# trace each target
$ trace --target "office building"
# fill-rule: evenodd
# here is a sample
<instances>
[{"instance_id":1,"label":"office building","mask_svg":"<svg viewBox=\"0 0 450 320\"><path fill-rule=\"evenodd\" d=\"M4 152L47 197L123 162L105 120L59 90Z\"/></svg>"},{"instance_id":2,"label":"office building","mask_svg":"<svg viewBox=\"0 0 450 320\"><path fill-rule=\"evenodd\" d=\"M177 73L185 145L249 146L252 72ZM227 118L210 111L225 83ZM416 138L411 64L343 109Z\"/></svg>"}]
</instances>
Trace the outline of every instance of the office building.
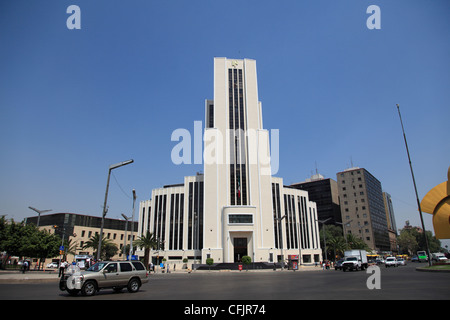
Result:
<instances>
[{"instance_id":1,"label":"office building","mask_svg":"<svg viewBox=\"0 0 450 320\"><path fill-rule=\"evenodd\" d=\"M216 263L233 263L241 261L243 256L249 256L253 262L269 263L287 259L291 255L300 255L302 264L321 260L321 253L318 230L316 204L310 200L306 191L284 187L282 178L272 177L269 132L263 126L262 108L258 96L256 61L249 59L240 60L223 58L214 58L214 97L205 101L205 113L203 173L184 178L183 183L152 190L151 199L140 202L139 234L151 231L159 240L159 250L152 250L153 261L159 262L164 257L168 263L181 264L183 259L204 264L209 256Z\"/></svg>"},{"instance_id":2,"label":"office building","mask_svg":"<svg viewBox=\"0 0 450 320\"><path fill-rule=\"evenodd\" d=\"M386 192L383 192L383 198L386 215L387 226L389 237L390 245L390 249L393 253L398 252L397 239L397 230L393 206L390 194Z\"/></svg>"},{"instance_id":3,"label":"office building","mask_svg":"<svg viewBox=\"0 0 450 320\"><path fill-rule=\"evenodd\" d=\"M89 241L94 235L100 233L101 223L101 217L92 216L72 213L56 213L52 214L41 215L39 221L39 229L44 229L51 233L55 233L63 237L63 234L65 240L69 239L74 246L76 255L93 255L97 248L84 248L85 243ZM130 244L132 225L131 221L116 219L104 218L104 238L116 245L119 250L111 259L118 260L126 259L123 255L123 247ZM37 224L38 216L26 217L26 224ZM134 230L133 239L136 239L138 223L134 222L133 228ZM67 258L68 262L72 262L74 258L74 254L67 254ZM52 259L47 259L46 264ZM60 258L55 258L57 262Z\"/></svg>"},{"instance_id":4,"label":"office building","mask_svg":"<svg viewBox=\"0 0 450 320\"><path fill-rule=\"evenodd\" d=\"M337 173L337 181L340 200L342 219L345 233L351 233L358 237L362 238L370 248L379 252L387 252L391 250L389 239L387 222L383 199L381 184L370 172L363 168L355 167Z\"/></svg>"},{"instance_id":5,"label":"office building","mask_svg":"<svg viewBox=\"0 0 450 320\"><path fill-rule=\"evenodd\" d=\"M338 225L342 223L337 182L330 178L324 178L321 174L316 174L302 182L292 184L291 187L298 189L308 191L310 201L314 201L317 205L318 219L322 221L329 219L325 224Z\"/></svg>"}]
</instances>

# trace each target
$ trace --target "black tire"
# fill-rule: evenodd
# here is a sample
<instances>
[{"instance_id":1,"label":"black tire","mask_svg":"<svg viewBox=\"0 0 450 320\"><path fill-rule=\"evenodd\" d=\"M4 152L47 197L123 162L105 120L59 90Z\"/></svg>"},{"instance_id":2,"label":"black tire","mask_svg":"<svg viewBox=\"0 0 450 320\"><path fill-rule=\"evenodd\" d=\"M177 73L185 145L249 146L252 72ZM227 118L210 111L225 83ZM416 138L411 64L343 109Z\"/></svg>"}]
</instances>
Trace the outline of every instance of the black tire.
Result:
<instances>
[{"instance_id":1,"label":"black tire","mask_svg":"<svg viewBox=\"0 0 450 320\"><path fill-rule=\"evenodd\" d=\"M91 296L95 295L96 291L97 291L97 287L95 282L93 281L87 281L82 287L81 292L83 296Z\"/></svg>"},{"instance_id":2,"label":"black tire","mask_svg":"<svg viewBox=\"0 0 450 320\"><path fill-rule=\"evenodd\" d=\"M74 296L79 295L77 294L81 291L77 289L74 289L70 290L72 289L67 289L67 293L68 291L69 295Z\"/></svg>"},{"instance_id":3,"label":"black tire","mask_svg":"<svg viewBox=\"0 0 450 320\"><path fill-rule=\"evenodd\" d=\"M133 293L138 292L141 285L140 280L136 278L132 278L129 282L127 286L127 290L131 293Z\"/></svg>"}]
</instances>

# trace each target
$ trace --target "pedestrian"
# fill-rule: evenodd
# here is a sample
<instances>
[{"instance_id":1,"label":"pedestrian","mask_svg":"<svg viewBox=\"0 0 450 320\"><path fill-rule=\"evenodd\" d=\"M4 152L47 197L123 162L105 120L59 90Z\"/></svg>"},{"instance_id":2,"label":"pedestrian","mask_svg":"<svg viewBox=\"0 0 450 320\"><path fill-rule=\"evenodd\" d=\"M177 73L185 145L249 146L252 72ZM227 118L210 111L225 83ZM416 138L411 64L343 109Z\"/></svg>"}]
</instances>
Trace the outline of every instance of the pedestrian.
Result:
<instances>
[{"instance_id":1,"label":"pedestrian","mask_svg":"<svg viewBox=\"0 0 450 320\"><path fill-rule=\"evenodd\" d=\"M167 266L167 273L170 273L170 267L168 263Z\"/></svg>"},{"instance_id":2,"label":"pedestrian","mask_svg":"<svg viewBox=\"0 0 450 320\"><path fill-rule=\"evenodd\" d=\"M28 261L26 260L24 260L22 267L22 273L25 273L28 267Z\"/></svg>"},{"instance_id":3,"label":"pedestrian","mask_svg":"<svg viewBox=\"0 0 450 320\"><path fill-rule=\"evenodd\" d=\"M67 262L64 260L62 260L59 268L59 273L58 277L64 277L64 273L67 266Z\"/></svg>"}]
</instances>

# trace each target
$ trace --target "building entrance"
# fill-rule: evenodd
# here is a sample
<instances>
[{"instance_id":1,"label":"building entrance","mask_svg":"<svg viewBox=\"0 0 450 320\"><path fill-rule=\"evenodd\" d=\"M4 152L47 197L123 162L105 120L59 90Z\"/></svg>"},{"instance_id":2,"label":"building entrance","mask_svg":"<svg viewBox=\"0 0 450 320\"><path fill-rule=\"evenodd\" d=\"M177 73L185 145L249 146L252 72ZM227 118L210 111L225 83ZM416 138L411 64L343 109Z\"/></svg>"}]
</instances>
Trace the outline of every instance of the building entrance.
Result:
<instances>
[{"instance_id":1,"label":"building entrance","mask_svg":"<svg viewBox=\"0 0 450 320\"><path fill-rule=\"evenodd\" d=\"M242 261L242 257L248 255L247 242L247 238L234 238L233 245L234 243L234 262L240 262Z\"/></svg>"}]
</instances>

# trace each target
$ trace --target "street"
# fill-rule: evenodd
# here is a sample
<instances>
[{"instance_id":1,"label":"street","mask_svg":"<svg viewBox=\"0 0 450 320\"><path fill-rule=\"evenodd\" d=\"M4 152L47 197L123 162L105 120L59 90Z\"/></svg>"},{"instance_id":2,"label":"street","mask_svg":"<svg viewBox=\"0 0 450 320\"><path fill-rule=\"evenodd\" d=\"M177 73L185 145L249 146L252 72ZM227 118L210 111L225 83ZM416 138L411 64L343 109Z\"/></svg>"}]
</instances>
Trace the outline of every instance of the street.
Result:
<instances>
[{"instance_id":1,"label":"street","mask_svg":"<svg viewBox=\"0 0 450 320\"><path fill-rule=\"evenodd\" d=\"M0 299L5 300L116 300L263 300L373 300L381 299L386 300L450 300L450 273L422 272L416 271L416 267L423 266L416 263L411 263L406 266L387 268L380 266L380 289L368 289L367 281L371 274L364 271L345 272L332 270L302 271L275 271L210 272L206 271L190 273L150 274L150 281L142 286L139 292L131 294L124 290L120 293L115 293L110 289L102 290L92 297L84 297L80 295L73 297L58 289L58 282L0 284Z\"/></svg>"}]
</instances>

